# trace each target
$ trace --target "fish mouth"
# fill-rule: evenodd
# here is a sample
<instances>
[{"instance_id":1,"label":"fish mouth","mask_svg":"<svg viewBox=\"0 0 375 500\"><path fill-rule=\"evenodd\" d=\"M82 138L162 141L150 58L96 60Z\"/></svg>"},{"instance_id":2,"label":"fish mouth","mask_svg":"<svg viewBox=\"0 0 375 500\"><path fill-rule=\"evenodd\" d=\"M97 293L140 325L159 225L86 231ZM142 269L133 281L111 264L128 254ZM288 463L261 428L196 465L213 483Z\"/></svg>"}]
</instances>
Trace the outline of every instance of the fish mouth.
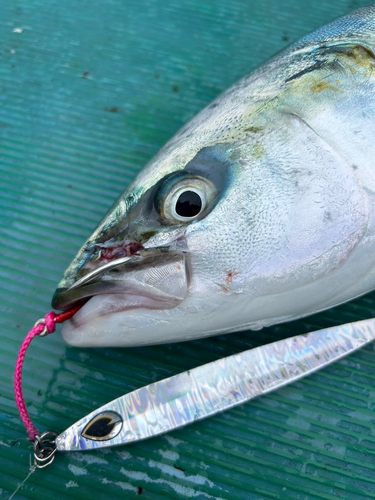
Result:
<instances>
[{"instance_id":1,"label":"fish mouth","mask_svg":"<svg viewBox=\"0 0 375 500\"><path fill-rule=\"evenodd\" d=\"M144 249L135 255L118 258L89 270L85 275L78 279L69 287L58 287L52 299L52 305L54 309L63 310L82 304L99 295L117 295L140 298L135 303L153 308L172 308L184 300L188 292L190 280L189 261L187 251L168 250L168 248L155 248L153 249Z\"/></svg>"}]
</instances>

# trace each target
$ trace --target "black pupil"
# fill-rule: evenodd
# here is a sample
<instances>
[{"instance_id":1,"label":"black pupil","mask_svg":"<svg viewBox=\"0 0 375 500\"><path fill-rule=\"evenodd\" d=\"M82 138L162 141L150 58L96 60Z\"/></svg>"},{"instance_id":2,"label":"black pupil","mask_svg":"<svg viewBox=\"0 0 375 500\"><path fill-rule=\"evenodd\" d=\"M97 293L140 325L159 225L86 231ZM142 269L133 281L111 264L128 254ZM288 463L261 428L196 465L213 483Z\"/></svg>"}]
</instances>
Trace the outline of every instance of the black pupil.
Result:
<instances>
[{"instance_id":1,"label":"black pupil","mask_svg":"<svg viewBox=\"0 0 375 500\"><path fill-rule=\"evenodd\" d=\"M115 423L112 418L108 417L102 417L97 419L90 425L85 429L85 433L87 437L98 438L103 438L111 433L115 425Z\"/></svg>"},{"instance_id":2,"label":"black pupil","mask_svg":"<svg viewBox=\"0 0 375 500\"><path fill-rule=\"evenodd\" d=\"M177 214L182 217L190 218L195 216L199 214L202 208L202 200L200 196L196 192L190 191L186 191L180 195L177 201L175 209Z\"/></svg>"}]
</instances>

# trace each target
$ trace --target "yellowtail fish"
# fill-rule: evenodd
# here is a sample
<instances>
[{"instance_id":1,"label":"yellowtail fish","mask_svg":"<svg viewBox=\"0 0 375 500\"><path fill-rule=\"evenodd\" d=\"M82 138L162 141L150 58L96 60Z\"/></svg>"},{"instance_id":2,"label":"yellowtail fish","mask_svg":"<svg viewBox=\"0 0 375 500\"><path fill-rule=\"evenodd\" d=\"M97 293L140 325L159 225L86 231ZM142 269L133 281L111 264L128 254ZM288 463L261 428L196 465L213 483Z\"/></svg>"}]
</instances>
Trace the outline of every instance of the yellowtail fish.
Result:
<instances>
[{"instance_id":1,"label":"yellowtail fish","mask_svg":"<svg viewBox=\"0 0 375 500\"><path fill-rule=\"evenodd\" d=\"M64 326L63 337L74 346L131 346L179 341L250 328L254 329L302 317L332 307L372 290L375 286L375 54L375 6L370 6L340 19L305 37L246 77L220 96L177 133L129 186L76 256L56 290L52 305L58 309L66 309L81 301L88 300L80 311Z\"/></svg>"}]
</instances>

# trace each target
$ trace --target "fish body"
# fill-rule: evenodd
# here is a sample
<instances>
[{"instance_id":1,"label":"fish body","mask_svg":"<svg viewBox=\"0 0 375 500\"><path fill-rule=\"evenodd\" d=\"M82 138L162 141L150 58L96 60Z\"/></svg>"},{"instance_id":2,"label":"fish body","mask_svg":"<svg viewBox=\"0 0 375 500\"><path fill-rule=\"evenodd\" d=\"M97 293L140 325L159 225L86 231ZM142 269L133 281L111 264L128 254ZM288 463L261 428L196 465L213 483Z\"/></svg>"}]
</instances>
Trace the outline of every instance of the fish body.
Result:
<instances>
[{"instance_id":1,"label":"fish body","mask_svg":"<svg viewBox=\"0 0 375 500\"><path fill-rule=\"evenodd\" d=\"M61 310L89 298L78 314L63 327L63 336L68 343L78 346L129 346L186 340L245 329L256 329L305 316L350 300L375 288L375 140L375 6L370 6L338 20L303 38L230 88L186 125L150 162L123 194L82 248L66 272L54 295L53 306Z\"/></svg>"}]
</instances>

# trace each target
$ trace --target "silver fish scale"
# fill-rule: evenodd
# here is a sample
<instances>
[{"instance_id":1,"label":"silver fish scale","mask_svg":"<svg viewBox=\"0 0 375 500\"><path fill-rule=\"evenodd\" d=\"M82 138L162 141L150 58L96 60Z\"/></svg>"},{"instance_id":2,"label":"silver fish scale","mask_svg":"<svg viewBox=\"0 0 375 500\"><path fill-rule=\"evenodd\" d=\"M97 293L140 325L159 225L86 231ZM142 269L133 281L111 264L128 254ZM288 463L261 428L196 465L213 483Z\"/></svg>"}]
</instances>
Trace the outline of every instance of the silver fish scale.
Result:
<instances>
[{"instance_id":1,"label":"silver fish scale","mask_svg":"<svg viewBox=\"0 0 375 500\"><path fill-rule=\"evenodd\" d=\"M375 339L375 319L330 328L282 340L218 360L136 390L109 403L85 417L57 437L56 444L58 450L66 451L92 449L123 444L152 437L186 425L196 420L202 419L272 391L312 373L358 349ZM121 431L113 439L103 440L93 440L84 438L81 434L89 422L103 412L117 412L122 417L123 423Z\"/></svg>"}]
</instances>

